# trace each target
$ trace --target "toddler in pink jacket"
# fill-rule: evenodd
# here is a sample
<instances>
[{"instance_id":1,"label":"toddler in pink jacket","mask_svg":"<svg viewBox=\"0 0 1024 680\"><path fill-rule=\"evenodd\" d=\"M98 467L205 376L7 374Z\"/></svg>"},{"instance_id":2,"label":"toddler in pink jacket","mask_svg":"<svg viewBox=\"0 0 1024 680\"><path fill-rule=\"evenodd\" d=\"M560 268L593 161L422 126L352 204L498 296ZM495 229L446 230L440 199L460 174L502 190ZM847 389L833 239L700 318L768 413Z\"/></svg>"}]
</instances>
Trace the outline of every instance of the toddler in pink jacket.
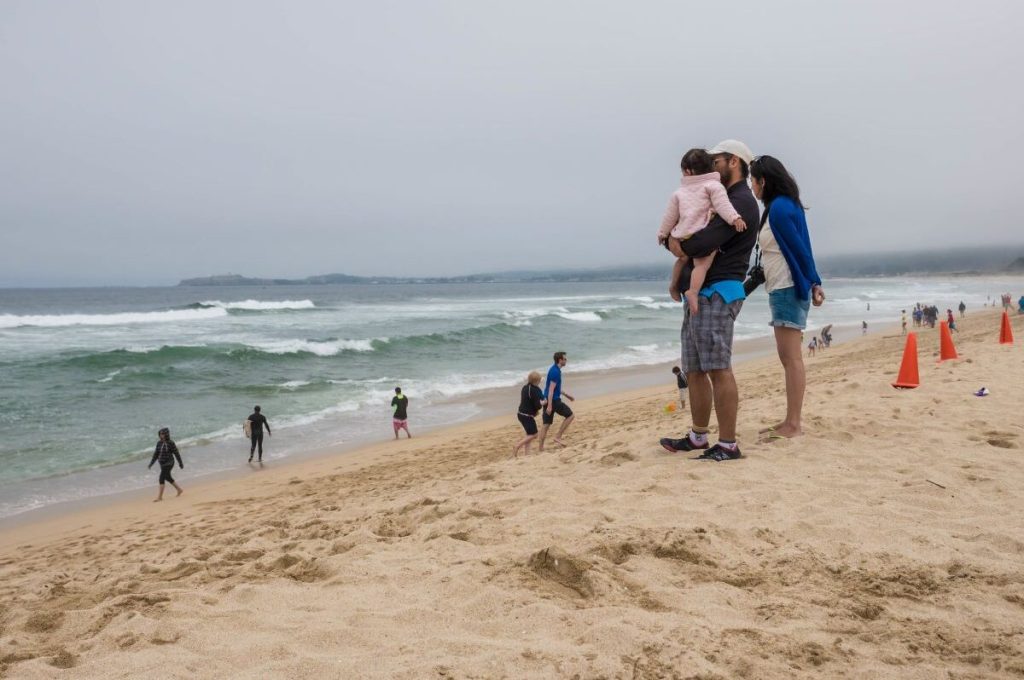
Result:
<instances>
[{"instance_id":1,"label":"toddler in pink jacket","mask_svg":"<svg viewBox=\"0 0 1024 680\"><path fill-rule=\"evenodd\" d=\"M678 258L674 266L670 286L670 295L677 303L681 299L678 289L683 269L688 257L681 248L681 242L707 226L713 213L717 213L738 231L746 230L746 225L729 200L719 174L712 170L712 159L704 149L694 148L685 153L681 162L683 175L681 187L672 194L658 233L658 243L664 245ZM698 296L716 254L694 258L694 268L690 278L690 285L684 294L692 315L698 312Z\"/></svg>"}]
</instances>

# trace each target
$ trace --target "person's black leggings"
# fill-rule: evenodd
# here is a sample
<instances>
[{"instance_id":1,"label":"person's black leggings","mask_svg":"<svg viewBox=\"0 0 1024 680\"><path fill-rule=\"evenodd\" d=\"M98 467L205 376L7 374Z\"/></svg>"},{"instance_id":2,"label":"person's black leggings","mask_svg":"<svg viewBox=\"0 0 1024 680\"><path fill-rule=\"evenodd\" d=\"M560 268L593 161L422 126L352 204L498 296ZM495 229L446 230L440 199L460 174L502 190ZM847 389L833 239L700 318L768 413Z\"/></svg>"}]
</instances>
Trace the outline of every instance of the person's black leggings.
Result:
<instances>
[{"instance_id":1,"label":"person's black leggings","mask_svg":"<svg viewBox=\"0 0 1024 680\"><path fill-rule=\"evenodd\" d=\"M261 458L262 456L263 431L258 432L254 431L251 435L251 444L250 455L255 452L258 445L259 455Z\"/></svg>"},{"instance_id":2,"label":"person's black leggings","mask_svg":"<svg viewBox=\"0 0 1024 680\"><path fill-rule=\"evenodd\" d=\"M159 484L163 485L167 482L174 484L175 482L171 474L173 468L173 464L169 466L161 466L160 469L161 470L159 480Z\"/></svg>"}]
</instances>

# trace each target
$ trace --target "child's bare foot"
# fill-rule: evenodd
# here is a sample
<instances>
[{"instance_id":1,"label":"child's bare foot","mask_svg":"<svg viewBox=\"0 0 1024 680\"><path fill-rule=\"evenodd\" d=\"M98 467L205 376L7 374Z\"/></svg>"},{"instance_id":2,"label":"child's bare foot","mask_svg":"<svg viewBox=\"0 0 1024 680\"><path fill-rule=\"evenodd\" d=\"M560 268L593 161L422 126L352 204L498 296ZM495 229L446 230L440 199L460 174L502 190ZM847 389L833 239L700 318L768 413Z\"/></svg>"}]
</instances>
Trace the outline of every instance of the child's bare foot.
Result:
<instances>
[{"instance_id":1,"label":"child's bare foot","mask_svg":"<svg viewBox=\"0 0 1024 680\"><path fill-rule=\"evenodd\" d=\"M682 298L680 293L674 284L669 287L669 294L672 300L676 302L680 302Z\"/></svg>"},{"instance_id":2,"label":"child's bare foot","mask_svg":"<svg viewBox=\"0 0 1024 680\"><path fill-rule=\"evenodd\" d=\"M154 499L153 502L161 502L162 500L162 498L156 498L158 499Z\"/></svg>"},{"instance_id":3,"label":"child's bare foot","mask_svg":"<svg viewBox=\"0 0 1024 680\"><path fill-rule=\"evenodd\" d=\"M555 443L562 447L566 447L567 445L564 441L557 437L556 437L552 439Z\"/></svg>"},{"instance_id":4,"label":"child's bare foot","mask_svg":"<svg viewBox=\"0 0 1024 680\"><path fill-rule=\"evenodd\" d=\"M684 293L689 309L691 315L695 315L699 312L698 295L696 291L688 290Z\"/></svg>"},{"instance_id":5,"label":"child's bare foot","mask_svg":"<svg viewBox=\"0 0 1024 680\"><path fill-rule=\"evenodd\" d=\"M183 489L178 489L176 495L176 497L182 495L183 493Z\"/></svg>"}]
</instances>

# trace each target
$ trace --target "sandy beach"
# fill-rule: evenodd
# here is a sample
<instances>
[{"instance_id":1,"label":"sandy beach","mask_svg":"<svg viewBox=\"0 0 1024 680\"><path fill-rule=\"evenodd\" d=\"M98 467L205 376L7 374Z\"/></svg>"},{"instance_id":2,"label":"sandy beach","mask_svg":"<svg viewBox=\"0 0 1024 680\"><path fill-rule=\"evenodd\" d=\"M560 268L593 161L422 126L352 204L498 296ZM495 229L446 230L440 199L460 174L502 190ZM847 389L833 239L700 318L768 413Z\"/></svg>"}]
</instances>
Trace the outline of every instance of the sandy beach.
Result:
<instances>
[{"instance_id":1,"label":"sandy beach","mask_svg":"<svg viewBox=\"0 0 1024 680\"><path fill-rule=\"evenodd\" d=\"M579 400L567 447L512 461L509 450L522 429L508 416L204 485L188 485L184 496L158 504L134 499L9 528L0 537L0 677L130 678L141 677L277 678L1018 678L1024 676L1024 474L1020 452L1024 449L1024 317L1011 316L1017 345L998 345L999 315L988 309L970 314L955 338L961 359L937 364L938 330L918 329L921 387L911 390L892 389L905 343L897 331L851 340L809 360L804 437L758 444L757 430L779 419L784 409L783 371L774 357L757 358L736 368L741 395L740 438L746 460L718 464L691 461L660 449L658 437L684 433L689 414L667 414L662 407L676 397L672 384ZM982 399L971 394L984 384L992 393Z\"/></svg>"}]
</instances>

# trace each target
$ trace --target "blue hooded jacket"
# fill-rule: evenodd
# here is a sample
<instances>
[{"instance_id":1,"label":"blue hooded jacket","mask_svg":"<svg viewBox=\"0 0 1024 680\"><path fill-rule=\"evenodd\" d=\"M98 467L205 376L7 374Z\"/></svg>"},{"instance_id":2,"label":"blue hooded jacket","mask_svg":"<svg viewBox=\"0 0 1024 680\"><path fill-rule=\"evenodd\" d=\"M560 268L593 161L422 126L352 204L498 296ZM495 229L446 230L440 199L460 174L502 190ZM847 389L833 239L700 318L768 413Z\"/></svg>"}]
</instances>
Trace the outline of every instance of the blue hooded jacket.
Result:
<instances>
[{"instance_id":1,"label":"blue hooded jacket","mask_svg":"<svg viewBox=\"0 0 1024 680\"><path fill-rule=\"evenodd\" d=\"M771 203L768 209L768 217L773 234L788 265L793 279L797 298L803 300L808 299L810 290L813 285L821 285L821 280L815 266L804 210L791 198L786 196L777 196Z\"/></svg>"}]
</instances>

